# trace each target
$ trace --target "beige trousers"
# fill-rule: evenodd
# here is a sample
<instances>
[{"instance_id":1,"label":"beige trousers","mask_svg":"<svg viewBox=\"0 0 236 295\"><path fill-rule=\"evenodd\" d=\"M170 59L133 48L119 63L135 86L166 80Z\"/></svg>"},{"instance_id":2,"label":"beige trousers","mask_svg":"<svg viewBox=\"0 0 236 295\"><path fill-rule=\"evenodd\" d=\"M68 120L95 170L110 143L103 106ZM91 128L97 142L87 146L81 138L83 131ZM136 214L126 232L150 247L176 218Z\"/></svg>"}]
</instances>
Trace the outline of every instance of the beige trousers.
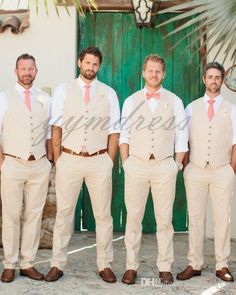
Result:
<instances>
[{"instance_id":1,"label":"beige trousers","mask_svg":"<svg viewBox=\"0 0 236 295\"><path fill-rule=\"evenodd\" d=\"M154 160L145 161L134 156L130 156L124 163L125 179L125 201L127 212L127 219L125 237L125 242L127 254L126 265L126 269L130 269L137 270L139 266L139 261L138 256L140 247L142 232L142 222L145 210L146 203L150 188L152 193L157 229L158 252L157 265L160 271L170 271L173 260L173 236L172 215L173 203L175 195L175 187L176 183L177 167L172 157L160 161Z\"/></svg>"},{"instance_id":2,"label":"beige trousers","mask_svg":"<svg viewBox=\"0 0 236 295\"><path fill-rule=\"evenodd\" d=\"M234 173L232 168L229 164L215 169L209 167L201 168L191 163L189 163L184 171L184 177L186 190L189 220L189 250L188 257L189 263L195 270L200 270L204 262L203 255L204 237L207 206L208 194L211 196L214 224L215 255L216 263L216 271L224 267L228 267L228 260L230 253L230 206L233 193L234 177Z\"/></svg>"},{"instance_id":3,"label":"beige trousers","mask_svg":"<svg viewBox=\"0 0 236 295\"><path fill-rule=\"evenodd\" d=\"M97 261L99 272L109 266L113 259L112 236L113 238L113 222L111 214L112 180L112 172L113 162L107 153L91 157L84 157L62 153L56 164L56 184L57 206L57 212L53 236L53 255L51 261L51 267L55 266L64 271L67 260L67 248L72 234L73 228L74 214L80 190L84 179L89 192L96 224Z\"/></svg>"},{"instance_id":4,"label":"beige trousers","mask_svg":"<svg viewBox=\"0 0 236 295\"><path fill-rule=\"evenodd\" d=\"M51 168L50 162L44 157L38 160L32 161L27 161L6 156L1 169L1 187L2 209L2 237L4 252L4 261L3 259L4 268L14 269L18 261L21 269L32 267L38 248L40 236L42 215L48 189L49 176ZM20 249L20 257L19 254L19 247Z\"/></svg>"}]
</instances>

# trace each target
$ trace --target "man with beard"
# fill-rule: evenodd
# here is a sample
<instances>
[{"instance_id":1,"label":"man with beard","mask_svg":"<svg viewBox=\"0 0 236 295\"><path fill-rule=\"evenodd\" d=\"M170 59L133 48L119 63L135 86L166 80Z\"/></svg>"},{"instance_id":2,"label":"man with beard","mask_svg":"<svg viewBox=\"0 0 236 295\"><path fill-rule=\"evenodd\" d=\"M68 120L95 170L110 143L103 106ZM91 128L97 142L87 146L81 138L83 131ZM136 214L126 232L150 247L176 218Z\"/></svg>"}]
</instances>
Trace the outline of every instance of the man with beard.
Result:
<instances>
[{"instance_id":1,"label":"man with beard","mask_svg":"<svg viewBox=\"0 0 236 295\"><path fill-rule=\"evenodd\" d=\"M33 264L38 248L40 235L42 214L47 194L51 165L46 156L48 150L48 156L51 161L50 134L47 127L50 114L50 97L46 94L32 86L37 73L35 58L28 54L23 54L17 58L15 73L17 77L17 82L14 88L6 92L0 94L0 135L2 139L0 146L1 191L2 205L2 237L4 252L4 270L1 276L1 281L8 283L13 281L15 276L15 269L19 259L20 275L25 276L37 280L41 280L45 277L34 268Z\"/></svg>"},{"instance_id":2,"label":"man with beard","mask_svg":"<svg viewBox=\"0 0 236 295\"><path fill-rule=\"evenodd\" d=\"M112 239L113 235L113 223L111 215L112 175L112 169L118 147L119 125L120 114L118 98L114 90L102 82L98 81L96 77L102 62L102 55L99 49L95 47L88 47L79 54L78 65L81 73L78 78L70 83L59 85L55 91L52 112L52 144L56 168L56 178L57 212L53 235L53 253L51 261L51 268L45 279L49 282L58 280L63 274L67 259L67 248L73 229L74 212L83 180L86 184L89 192L96 224L97 262L99 273L103 280L110 283L114 283L116 278L110 266L113 259Z\"/></svg>"},{"instance_id":3,"label":"man with beard","mask_svg":"<svg viewBox=\"0 0 236 295\"><path fill-rule=\"evenodd\" d=\"M143 77L145 81L145 87L125 100L124 106L122 112L122 118L121 122L126 118L130 118L128 124L121 124L120 150L125 176L125 201L127 212L127 219L125 235L125 242L127 255L126 262L126 271L123 276L122 282L128 284L134 284L136 279L139 262L138 256L140 247L142 231L142 222L150 187L152 192L157 229L158 253L157 266L159 270L160 283L170 284L174 281L171 272L171 265L173 261L173 236L172 215L173 203L175 196L176 177L178 170L182 170L182 161L187 150L187 143L185 131L183 127L181 129L181 122L184 123L185 115L182 101L173 93L163 88L162 84L165 74L165 61L157 54L147 56L144 62L143 69ZM140 117L144 118L145 122L149 122L151 117L153 123L144 128L134 125ZM168 128L164 123L174 119L175 128ZM153 122L161 120L162 124L161 128L156 126Z\"/></svg>"},{"instance_id":4,"label":"man with beard","mask_svg":"<svg viewBox=\"0 0 236 295\"><path fill-rule=\"evenodd\" d=\"M228 260L230 253L230 209L233 192L234 182L234 174L236 170L236 107L224 99L221 94L221 87L224 79L225 71L222 65L216 62L211 62L205 66L203 74L203 79L206 89L204 97L198 99L187 106L186 111L187 115L190 119L189 124L189 131L190 161L184 171L184 177L186 190L189 219L189 249L188 256L189 264L185 270L177 275L177 279L182 280L190 279L195 276L200 276L203 263L203 253L204 235L208 194L211 198L214 224L215 255L216 263L216 276L225 281L232 282L234 279L228 267Z\"/></svg>"}]
</instances>

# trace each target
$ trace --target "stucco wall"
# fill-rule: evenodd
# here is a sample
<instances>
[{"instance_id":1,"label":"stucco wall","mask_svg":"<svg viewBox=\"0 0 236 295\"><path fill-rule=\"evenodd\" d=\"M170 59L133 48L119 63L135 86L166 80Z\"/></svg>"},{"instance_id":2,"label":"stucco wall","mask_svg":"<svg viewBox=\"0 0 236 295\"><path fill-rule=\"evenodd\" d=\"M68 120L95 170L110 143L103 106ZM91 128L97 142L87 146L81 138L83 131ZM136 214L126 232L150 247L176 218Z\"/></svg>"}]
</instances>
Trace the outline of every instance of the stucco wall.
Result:
<instances>
[{"instance_id":1,"label":"stucco wall","mask_svg":"<svg viewBox=\"0 0 236 295\"><path fill-rule=\"evenodd\" d=\"M15 83L14 67L16 58L21 54L27 52L35 56L39 72L35 84L39 87L49 87L53 90L58 83L65 81L69 81L75 77L76 71L76 47L77 36L76 13L75 8L69 7L70 17L63 7L59 7L60 17L59 19L53 6L49 6L49 15L46 14L43 5L43 1L39 1L39 11L37 15L35 7L30 7L30 27L21 34L13 35L10 31L6 31L0 35L0 91L10 87ZM47 2L52 3L52 1Z\"/></svg>"}]
</instances>

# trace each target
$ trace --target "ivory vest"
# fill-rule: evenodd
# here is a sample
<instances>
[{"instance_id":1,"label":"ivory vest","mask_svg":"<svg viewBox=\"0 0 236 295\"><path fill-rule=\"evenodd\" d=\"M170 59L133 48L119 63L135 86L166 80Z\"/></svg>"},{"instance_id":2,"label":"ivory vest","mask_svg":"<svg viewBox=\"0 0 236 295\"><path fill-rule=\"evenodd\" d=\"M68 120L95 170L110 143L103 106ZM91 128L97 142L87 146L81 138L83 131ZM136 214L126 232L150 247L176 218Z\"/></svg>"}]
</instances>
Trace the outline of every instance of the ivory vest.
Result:
<instances>
[{"instance_id":1,"label":"ivory vest","mask_svg":"<svg viewBox=\"0 0 236 295\"><path fill-rule=\"evenodd\" d=\"M27 112L26 107L23 100L20 96L17 91L13 90L6 93L6 101L7 109L4 118L2 138L3 142L3 149L4 153L10 154L21 158L27 160L30 155L34 155L37 160L46 154L46 149L45 145L48 128L49 112L48 96L39 90L36 98L31 101L31 112Z\"/></svg>"},{"instance_id":2,"label":"ivory vest","mask_svg":"<svg viewBox=\"0 0 236 295\"><path fill-rule=\"evenodd\" d=\"M215 113L213 118L210 122L207 115L206 108L202 97L192 103L192 116L189 123L189 131L190 157L190 161L196 165L203 168L207 164L214 168L222 166L230 162L231 157L233 133L232 126L231 114L232 110L232 105L228 102L224 100L221 103L218 110Z\"/></svg>"},{"instance_id":3,"label":"ivory vest","mask_svg":"<svg viewBox=\"0 0 236 295\"><path fill-rule=\"evenodd\" d=\"M129 149L129 154L136 156L145 160L148 160L152 154L158 160L173 156L174 152L175 130L174 125L174 103L175 95L169 91L164 89L157 107L153 114L150 110L148 104L145 98L143 90L136 92L133 96L133 111L127 124L128 127L130 121L131 127Z\"/></svg>"},{"instance_id":4,"label":"ivory vest","mask_svg":"<svg viewBox=\"0 0 236 295\"><path fill-rule=\"evenodd\" d=\"M62 145L66 148L70 149L78 153L85 147L89 154L94 153L102 149L106 149L108 141L110 116L109 118L110 110L109 101L108 97L109 91L109 86L97 81L96 90L94 91L95 95L90 100L89 104L86 106L83 95L76 79L73 82L67 85L63 116L62 137Z\"/></svg>"}]
</instances>

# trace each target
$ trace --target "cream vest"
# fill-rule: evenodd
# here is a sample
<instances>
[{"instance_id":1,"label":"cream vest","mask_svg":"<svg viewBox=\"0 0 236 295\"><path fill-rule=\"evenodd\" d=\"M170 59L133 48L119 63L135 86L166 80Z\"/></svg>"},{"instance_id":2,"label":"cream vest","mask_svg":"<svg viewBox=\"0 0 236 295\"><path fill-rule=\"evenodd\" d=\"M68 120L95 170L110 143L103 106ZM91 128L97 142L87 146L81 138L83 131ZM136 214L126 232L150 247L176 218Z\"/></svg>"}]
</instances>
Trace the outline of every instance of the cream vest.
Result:
<instances>
[{"instance_id":1,"label":"cream vest","mask_svg":"<svg viewBox=\"0 0 236 295\"><path fill-rule=\"evenodd\" d=\"M39 90L35 100L32 100L31 108L31 112L27 112L23 99L20 96L14 89L6 94L6 101L7 109L4 118L2 138L3 142L3 149L4 153L10 154L21 158L27 160L30 155L34 155L37 160L47 153L45 146L49 116L48 96Z\"/></svg>"},{"instance_id":2,"label":"cream vest","mask_svg":"<svg viewBox=\"0 0 236 295\"><path fill-rule=\"evenodd\" d=\"M108 98L109 87L103 83L97 81L97 83L94 97L91 97L89 104L86 106L83 95L76 79L73 82L67 85L63 116L62 137L62 145L66 148L70 149L78 153L85 147L89 154L94 153L102 149L106 149L108 141L110 116L109 118L110 111L109 100Z\"/></svg>"},{"instance_id":3,"label":"cream vest","mask_svg":"<svg viewBox=\"0 0 236 295\"><path fill-rule=\"evenodd\" d=\"M154 113L150 111L148 104L145 98L143 90L136 92L133 96L133 111L127 123L127 127L131 126L129 149L129 154L136 156L145 160L149 159L151 154L153 154L157 160L160 160L174 155L175 130L174 115L174 103L175 95L169 91L164 89L158 105Z\"/></svg>"},{"instance_id":4,"label":"cream vest","mask_svg":"<svg viewBox=\"0 0 236 295\"><path fill-rule=\"evenodd\" d=\"M190 152L190 161L196 165L203 168L207 164L214 168L222 166L230 162L231 157L233 133L231 115L232 107L230 103L224 100L222 102L211 121L209 121L203 98L200 98L192 103L192 116L190 120L189 130L190 138L189 136Z\"/></svg>"}]
</instances>

